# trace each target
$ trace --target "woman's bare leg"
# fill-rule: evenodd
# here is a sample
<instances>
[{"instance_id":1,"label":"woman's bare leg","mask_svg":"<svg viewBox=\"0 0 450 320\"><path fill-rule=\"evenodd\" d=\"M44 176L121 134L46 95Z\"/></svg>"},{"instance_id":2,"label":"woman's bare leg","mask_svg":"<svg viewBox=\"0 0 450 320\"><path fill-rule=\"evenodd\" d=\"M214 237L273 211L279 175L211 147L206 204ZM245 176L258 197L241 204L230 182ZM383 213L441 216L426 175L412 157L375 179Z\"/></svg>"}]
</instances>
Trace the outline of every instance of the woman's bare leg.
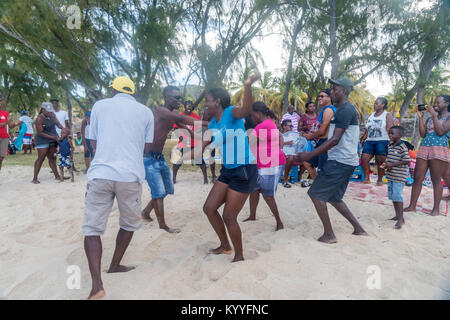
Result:
<instances>
[{"instance_id":1,"label":"woman's bare leg","mask_svg":"<svg viewBox=\"0 0 450 320\"><path fill-rule=\"evenodd\" d=\"M416 205L422 189L422 183L425 177L427 169L428 169L428 164L427 160L419 159L420 158L416 159L416 164L414 172L414 181L411 192L411 196L410 205L402 211L406 212L415 211L416 211Z\"/></svg>"},{"instance_id":2,"label":"woman's bare leg","mask_svg":"<svg viewBox=\"0 0 450 320\"><path fill-rule=\"evenodd\" d=\"M370 161L374 155L363 153L361 159L363 172L365 177L364 181L362 183L366 184L370 184Z\"/></svg>"},{"instance_id":3,"label":"woman's bare leg","mask_svg":"<svg viewBox=\"0 0 450 320\"><path fill-rule=\"evenodd\" d=\"M382 179L385 174L385 170L381 168L381 166L386 160L386 156L384 156L376 155L375 158L377 166L377 185L381 185L383 184Z\"/></svg>"}]
</instances>

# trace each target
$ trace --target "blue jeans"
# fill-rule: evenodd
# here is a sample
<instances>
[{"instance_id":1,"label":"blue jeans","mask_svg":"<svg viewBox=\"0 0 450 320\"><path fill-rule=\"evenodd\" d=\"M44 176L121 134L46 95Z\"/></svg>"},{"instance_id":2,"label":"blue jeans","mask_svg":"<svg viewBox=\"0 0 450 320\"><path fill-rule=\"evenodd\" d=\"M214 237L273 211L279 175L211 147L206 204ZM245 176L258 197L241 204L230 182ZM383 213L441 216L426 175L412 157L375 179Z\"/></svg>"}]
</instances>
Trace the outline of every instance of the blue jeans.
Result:
<instances>
[{"instance_id":1,"label":"blue jeans","mask_svg":"<svg viewBox=\"0 0 450 320\"><path fill-rule=\"evenodd\" d=\"M171 172L162 154L158 159L153 156L156 154L151 154L149 155L144 155L144 164L146 176L146 180L151 190L152 199L156 199L163 198L169 194L174 194L174 187Z\"/></svg>"}]
</instances>

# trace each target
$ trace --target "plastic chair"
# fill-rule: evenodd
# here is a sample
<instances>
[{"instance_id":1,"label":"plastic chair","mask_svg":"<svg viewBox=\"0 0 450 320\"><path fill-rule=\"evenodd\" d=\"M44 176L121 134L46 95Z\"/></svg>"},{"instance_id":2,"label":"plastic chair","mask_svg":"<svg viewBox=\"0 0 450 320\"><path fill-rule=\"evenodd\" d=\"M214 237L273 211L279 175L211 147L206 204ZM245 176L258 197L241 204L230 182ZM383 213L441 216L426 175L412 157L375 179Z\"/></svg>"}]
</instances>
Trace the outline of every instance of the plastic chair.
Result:
<instances>
[{"instance_id":1,"label":"plastic chair","mask_svg":"<svg viewBox=\"0 0 450 320\"><path fill-rule=\"evenodd\" d=\"M364 181L365 176L364 175L361 164L360 165L356 167L352 176L350 179L350 181L357 181L361 182Z\"/></svg>"}]
</instances>

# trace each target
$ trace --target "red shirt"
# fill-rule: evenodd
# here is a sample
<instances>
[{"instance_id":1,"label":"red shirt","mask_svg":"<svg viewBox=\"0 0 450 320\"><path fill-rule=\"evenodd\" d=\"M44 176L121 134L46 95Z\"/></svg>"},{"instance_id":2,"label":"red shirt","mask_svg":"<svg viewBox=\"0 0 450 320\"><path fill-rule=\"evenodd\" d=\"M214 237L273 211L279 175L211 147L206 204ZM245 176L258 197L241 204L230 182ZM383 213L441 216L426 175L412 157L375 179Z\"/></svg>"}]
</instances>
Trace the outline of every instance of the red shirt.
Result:
<instances>
[{"instance_id":1,"label":"red shirt","mask_svg":"<svg viewBox=\"0 0 450 320\"><path fill-rule=\"evenodd\" d=\"M181 148L186 148L187 146L186 141L188 137L183 134L179 135L182 137L183 137L183 141L178 143L178 147ZM192 113L189 115L188 116L198 120L201 120L200 116L194 113ZM191 138L191 147L194 147L197 143L193 138L189 137L190 140ZM190 125L186 125L187 128L194 132L194 127ZM174 128L178 128L176 124L174 124ZM181 113L181 115L185 115L185 113Z\"/></svg>"},{"instance_id":2,"label":"red shirt","mask_svg":"<svg viewBox=\"0 0 450 320\"><path fill-rule=\"evenodd\" d=\"M0 138L4 139L5 138L9 138L9 135L6 128L6 125L0 127ZM8 118L9 114L7 111L1 110L0 111L0 123L3 123L7 121L7 116Z\"/></svg>"}]
</instances>

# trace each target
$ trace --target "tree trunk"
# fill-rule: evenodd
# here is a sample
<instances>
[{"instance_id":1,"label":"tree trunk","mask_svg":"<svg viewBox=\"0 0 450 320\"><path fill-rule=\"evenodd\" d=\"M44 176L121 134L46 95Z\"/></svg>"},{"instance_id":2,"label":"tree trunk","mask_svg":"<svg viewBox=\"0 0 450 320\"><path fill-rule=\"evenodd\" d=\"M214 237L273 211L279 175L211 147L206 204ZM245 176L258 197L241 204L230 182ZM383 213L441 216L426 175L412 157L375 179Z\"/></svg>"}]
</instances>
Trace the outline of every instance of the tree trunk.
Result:
<instances>
[{"instance_id":1,"label":"tree trunk","mask_svg":"<svg viewBox=\"0 0 450 320\"><path fill-rule=\"evenodd\" d=\"M73 130L72 115L72 110L73 110L71 102L69 93L66 91L67 102L68 110L69 122L69 126L71 131ZM73 132L70 133L73 134Z\"/></svg>"},{"instance_id":2,"label":"tree trunk","mask_svg":"<svg viewBox=\"0 0 450 320\"><path fill-rule=\"evenodd\" d=\"M285 91L283 97L283 107L284 113L286 113L288 108L289 102L289 93L291 82L291 78L293 61L295 53L297 37L301 29L301 26L302 20L298 20L294 28L294 30L291 39L291 44L289 56L287 72L286 77L286 86Z\"/></svg>"},{"instance_id":3,"label":"tree trunk","mask_svg":"<svg viewBox=\"0 0 450 320\"><path fill-rule=\"evenodd\" d=\"M417 91L417 104L422 104L423 102L423 92L424 94L425 85L423 84L421 85L420 85ZM418 122L416 128L416 129L413 135L411 144L412 143L415 147L417 147L420 137L419 129L418 126ZM415 116L415 121L417 120L417 116Z\"/></svg>"},{"instance_id":4,"label":"tree trunk","mask_svg":"<svg viewBox=\"0 0 450 320\"><path fill-rule=\"evenodd\" d=\"M331 64L331 77L332 79L336 79L338 75L339 61L339 56L337 46L336 22L336 0L328 0L329 5L330 9L329 13L330 19L330 24L329 28L330 36L330 50L332 59Z\"/></svg>"}]
</instances>

